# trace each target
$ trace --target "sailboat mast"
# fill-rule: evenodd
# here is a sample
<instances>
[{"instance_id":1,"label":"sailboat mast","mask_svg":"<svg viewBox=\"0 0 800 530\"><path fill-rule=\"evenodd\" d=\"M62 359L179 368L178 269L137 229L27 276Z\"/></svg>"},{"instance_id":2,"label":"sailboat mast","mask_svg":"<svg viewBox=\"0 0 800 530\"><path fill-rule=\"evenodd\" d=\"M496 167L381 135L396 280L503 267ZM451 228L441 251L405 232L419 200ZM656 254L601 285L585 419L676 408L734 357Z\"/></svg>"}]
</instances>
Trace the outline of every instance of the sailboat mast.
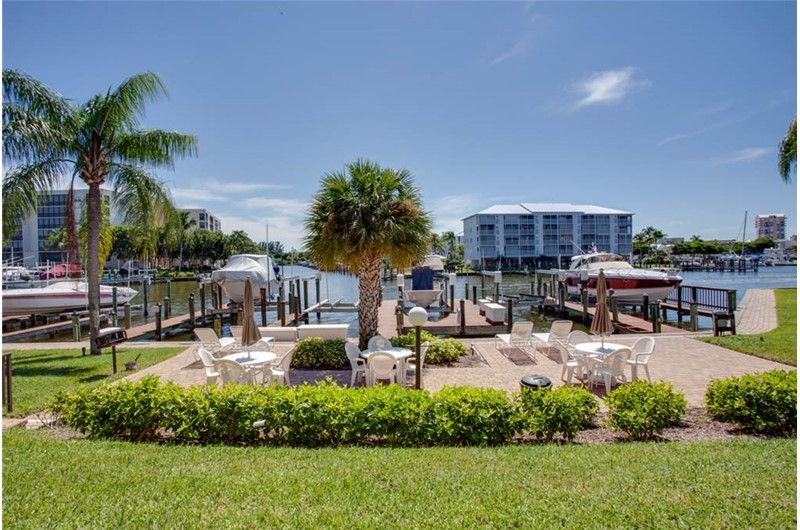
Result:
<instances>
[{"instance_id":1,"label":"sailboat mast","mask_svg":"<svg viewBox=\"0 0 800 530\"><path fill-rule=\"evenodd\" d=\"M747 212L746 210L745 215L743 228L742 237L742 245L741 256L743 257L745 249L745 237L747 221Z\"/></svg>"}]
</instances>

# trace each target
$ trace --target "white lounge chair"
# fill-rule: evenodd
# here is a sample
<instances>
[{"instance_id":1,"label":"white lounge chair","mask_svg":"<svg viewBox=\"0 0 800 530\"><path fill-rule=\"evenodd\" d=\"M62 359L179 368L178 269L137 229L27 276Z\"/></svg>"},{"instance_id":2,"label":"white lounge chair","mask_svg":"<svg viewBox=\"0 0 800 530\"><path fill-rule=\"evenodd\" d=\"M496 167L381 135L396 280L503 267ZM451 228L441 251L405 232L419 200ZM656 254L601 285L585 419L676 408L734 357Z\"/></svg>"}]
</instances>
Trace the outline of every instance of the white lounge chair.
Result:
<instances>
[{"instance_id":1,"label":"white lounge chair","mask_svg":"<svg viewBox=\"0 0 800 530\"><path fill-rule=\"evenodd\" d=\"M565 342L572 329L573 322L569 320L556 320L551 323L550 332L548 333L533 333L532 336L539 341L547 346L548 352L549 352L550 347L556 344Z\"/></svg>"},{"instance_id":2,"label":"white lounge chair","mask_svg":"<svg viewBox=\"0 0 800 530\"><path fill-rule=\"evenodd\" d=\"M364 379L366 385L367 366L366 361L360 356L361 354L357 344L352 342L347 342L345 345L345 349L348 359L350 362L352 373L350 386L354 387L358 379Z\"/></svg>"},{"instance_id":3,"label":"white lounge chair","mask_svg":"<svg viewBox=\"0 0 800 530\"><path fill-rule=\"evenodd\" d=\"M495 348L499 350L504 345L509 348L512 347L519 347L526 351L532 344L532 340L533 322L527 321L513 323L510 334L499 334L495 335Z\"/></svg>"},{"instance_id":4,"label":"white lounge chair","mask_svg":"<svg viewBox=\"0 0 800 530\"><path fill-rule=\"evenodd\" d=\"M212 355L224 350L233 348L236 344L236 340L232 337L225 337L219 338L213 329L208 328L196 327L193 331L201 343L202 347L211 352Z\"/></svg>"},{"instance_id":5,"label":"white lounge chair","mask_svg":"<svg viewBox=\"0 0 800 530\"><path fill-rule=\"evenodd\" d=\"M655 339L652 337L642 337L636 341L632 347L632 358L627 360L627 364L631 366L632 381L636 381L638 378L637 370L638 366L643 366L649 382L651 380L648 365L649 360L654 351L655 343Z\"/></svg>"}]
</instances>

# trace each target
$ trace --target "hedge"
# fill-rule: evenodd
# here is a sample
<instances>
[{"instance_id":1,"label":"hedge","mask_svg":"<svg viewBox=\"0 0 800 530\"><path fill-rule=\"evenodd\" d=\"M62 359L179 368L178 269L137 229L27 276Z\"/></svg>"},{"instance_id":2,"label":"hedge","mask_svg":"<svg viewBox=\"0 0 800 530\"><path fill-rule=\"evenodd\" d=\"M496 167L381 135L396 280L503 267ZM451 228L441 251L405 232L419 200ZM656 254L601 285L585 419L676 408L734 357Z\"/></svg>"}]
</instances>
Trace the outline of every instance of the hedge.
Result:
<instances>
[{"instance_id":1,"label":"hedge","mask_svg":"<svg viewBox=\"0 0 800 530\"><path fill-rule=\"evenodd\" d=\"M421 330L421 342L429 342L429 347L426 353L425 364L438 365L444 365L452 363L458 360L460 356L464 355L467 350L466 345L457 339L451 338L440 339L429 332ZM416 344L416 335L414 330L398 337L394 337L389 340L393 346L414 349Z\"/></svg>"},{"instance_id":2,"label":"hedge","mask_svg":"<svg viewBox=\"0 0 800 530\"><path fill-rule=\"evenodd\" d=\"M687 403L683 394L674 392L672 384L667 382L652 383L644 380L640 380L619 387L608 394L605 401L609 409L608 423L613 429L624 432L632 439L640 440L649 439L667 428L679 425L686 409Z\"/></svg>"},{"instance_id":3,"label":"hedge","mask_svg":"<svg viewBox=\"0 0 800 530\"><path fill-rule=\"evenodd\" d=\"M52 408L67 425L94 438L205 444L319 446L388 444L394 446L483 446L504 444L535 426L537 439L548 442L557 431L569 440L596 410L595 398L583 396L584 390L567 388L541 392L542 399L530 392L508 396L500 390L468 387L447 387L434 393L403 388L396 385L352 388L339 386L330 382L320 382L314 385L261 387L234 385L219 387L200 386L185 388L169 383L161 385L157 377L147 376L138 381L80 389L76 394L60 394ZM253 428L255 421L264 421L263 428Z\"/></svg>"}]
</instances>

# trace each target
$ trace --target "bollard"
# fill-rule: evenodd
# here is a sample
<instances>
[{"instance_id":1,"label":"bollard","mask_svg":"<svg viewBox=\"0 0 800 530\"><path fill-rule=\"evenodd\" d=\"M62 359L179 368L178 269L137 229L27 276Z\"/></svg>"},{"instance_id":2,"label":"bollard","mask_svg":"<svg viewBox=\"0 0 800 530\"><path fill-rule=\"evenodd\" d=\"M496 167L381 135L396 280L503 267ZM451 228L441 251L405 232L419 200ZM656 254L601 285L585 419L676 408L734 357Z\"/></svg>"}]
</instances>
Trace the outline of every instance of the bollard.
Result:
<instances>
[{"instance_id":1,"label":"bollard","mask_svg":"<svg viewBox=\"0 0 800 530\"><path fill-rule=\"evenodd\" d=\"M506 319L507 323L507 331L510 335L513 325L513 301L511 298L507 298L507 315Z\"/></svg>"},{"instance_id":2,"label":"bollard","mask_svg":"<svg viewBox=\"0 0 800 530\"><path fill-rule=\"evenodd\" d=\"M171 318L171 304L170 299L169 297L165 297L163 301L164 315L164 320L167 320Z\"/></svg>"},{"instance_id":3,"label":"bollard","mask_svg":"<svg viewBox=\"0 0 800 530\"><path fill-rule=\"evenodd\" d=\"M73 337L75 342L81 342L81 329L80 320L76 312L73 312L72 317L72 321Z\"/></svg>"},{"instance_id":4,"label":"bollard","mask_svg":"<svg viewBox=\"0 0 800 530\"><path fill-rule=\"evenodd\" d=\"M582 288L580 293L581 297L582 309L582 320L584 325L589 325L590 320L589 319L588 306L589 308L589 295L588 291L585 287Z\"/></svg>"},{"instance_id":5,"label":"bollard","mask_svg":"<svg viewBox=\"0 0 800 530\"><path fill-rule=\"evenodd\" d=\"M474 305L477 305L478 301L477 296L477 286L473 286L472 291L473 294L472 301Z\"/></svg>"},{"instance_id":6,"label":"bollard","mask_svg":"<svg viewBox=\"0 0 800 530\"><path fill-rule=\"evenodd\" d=\"M455 285L450 285L450 302L449 306L451 311L455 311Z\"/></svg>"},{"instance_id":7,"label":"bollard","mask_svg":"<svg viewBox=\"0 0 800 530\"><path fill-rule=\"evenodd\" d=\"M123 305L124 321L124 325L125 329L131 329L132 325L131 306L129 302L127 302Z\"/></svg>"},{"instance_id":8,"label":"bollard","mask_svg":"<svg viewBox=\"0 0 800 530\"><path fill-rule=\"evenodd\" d=\"M157 308L155 324L155 337L156 341L162 341L162 321L161 304L156 304Z\"/></svg>"},{"instance_id":9,"label":"bollard","mask_svg":"<svg viewBox=\"0 0 800 530\"><path fill-rule=\"evenodd\" d=\"M648 316L649 306L650 302L648 293L643 295L642 312L642 319L645 320L649 320L649 314Z\"/></svg>"},{"instance_id":10,"label":"bollard","mask_svg":"<svg viewBox=\"0 0 800 530\"><path fill-rule=\"evenodd\" d=\"M694 332L698 331L698 304L694 302L690 304L690 330Z\"/></svg>"},{"instance_id":11,"label":"bollard","mask_svg":"<svg viewBox=\"0 0 800 530\"><path fill-rule=\"evenodd\" d=\"M206 327L206 302L205 289L205 285L201 283L200 286L200 304L201 322L201 326Z\"/></svg>"},{"instance_id":12,"label":"bollard","mask_svg":"<svg viewBox=\"0 0 800 530\"><path fill-rule=\"evenodd\" d=\"M459 326L459 332L462 336L466 334L466 330L465 307L465 300L461 298L460 303Z\"/></svg>"},{"instance_id":13,"label":"bollard","mask_svg":"<svg viewBox=\"0 0 800 530\"><path fill-rule=\"evenodd\" d=\"M145 276L142 281L143 301L143 316L146 317L149 315L148 304L148 293L149 277Z\"/></svg>"},{"instance_id":14,"label":"bollard","mask_svg":"<svg viewBox=\"0 0 800 530\"><path fill-rule=\"evenodd\" d=\"M194 293L190 293L189 298L189 323L192 328L196 327L195 326L195 306Z\"/></svg>"},{"instance_id":15,"label":"bollard","mask_svg":"<svg viewBox=\"0 0 800 530\"><path fill-rule=\"evenodd\" d=\"M260 290L260 302L261 314L262 326L267 327L267 296L266 287L261 287Z\"/></svg>"}]
</instances>

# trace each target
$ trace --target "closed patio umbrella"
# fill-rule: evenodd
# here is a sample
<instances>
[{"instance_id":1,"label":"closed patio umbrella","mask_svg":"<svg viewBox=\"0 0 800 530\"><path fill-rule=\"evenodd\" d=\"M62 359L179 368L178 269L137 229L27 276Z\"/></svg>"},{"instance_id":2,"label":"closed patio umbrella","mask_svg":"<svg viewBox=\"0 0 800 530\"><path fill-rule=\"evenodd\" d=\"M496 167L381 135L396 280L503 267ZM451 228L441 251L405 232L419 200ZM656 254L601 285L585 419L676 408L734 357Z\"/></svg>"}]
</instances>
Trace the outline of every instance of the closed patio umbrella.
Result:
<instances>
[{"instance_id":1,"label":"closed patio umbrella","mask_svg":"<svg viewBox=\"0 0 800 530\"><path fill-rule=\"evenodd\" d=\"M595 312L590 329L591 334L601 335L601 344L604 344L604 337L613 333L614 327L607 304L608 293L604 271L601 269L598 275L596 290L596 301Z\"/></svg>"},{"instance_id":2,"label":"closed patio umbrella","mask_svg":"<svg viewBox=\"0 0 800 530\"><path fill-rule=\"evenodd\" d=\"M257 342L262 338L254 318L254 307L252 287L250 279L246 278L244 289L243 311L242 345L247 347L249 356L249 346Z\"/></svg>"}]
</instances>

